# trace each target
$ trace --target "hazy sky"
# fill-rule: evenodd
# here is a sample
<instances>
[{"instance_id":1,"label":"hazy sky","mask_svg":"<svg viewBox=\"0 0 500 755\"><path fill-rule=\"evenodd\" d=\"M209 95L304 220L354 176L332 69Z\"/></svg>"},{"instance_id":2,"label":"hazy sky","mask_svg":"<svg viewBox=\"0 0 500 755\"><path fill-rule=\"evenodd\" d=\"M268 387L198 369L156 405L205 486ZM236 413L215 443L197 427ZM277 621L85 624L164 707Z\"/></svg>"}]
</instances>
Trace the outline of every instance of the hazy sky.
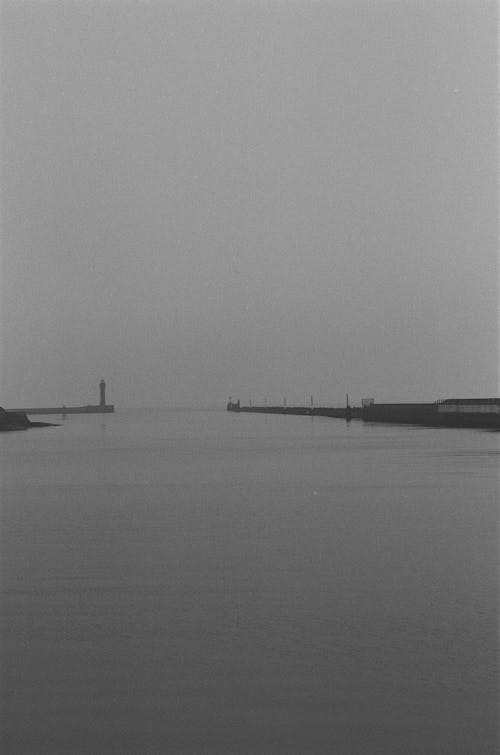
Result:
<instances>
[{"instance_id":1,"label":"hazy sky","mask_svg":"<svg viewBox=\"0 0 500 755\"><path fill-rule=\"evenodd\" d=\"M496 3L480 1L250 2L16 2L2 3L2 326L1 406L97 402L97 380L106 378L109 398L119 405L221 405L229 398L297 402L342 402L347 390L355 403L364 395L381 400L433 400L444 396L498 395L497 155L496 151L497 47Z\"/></svg>"}]
</instances>

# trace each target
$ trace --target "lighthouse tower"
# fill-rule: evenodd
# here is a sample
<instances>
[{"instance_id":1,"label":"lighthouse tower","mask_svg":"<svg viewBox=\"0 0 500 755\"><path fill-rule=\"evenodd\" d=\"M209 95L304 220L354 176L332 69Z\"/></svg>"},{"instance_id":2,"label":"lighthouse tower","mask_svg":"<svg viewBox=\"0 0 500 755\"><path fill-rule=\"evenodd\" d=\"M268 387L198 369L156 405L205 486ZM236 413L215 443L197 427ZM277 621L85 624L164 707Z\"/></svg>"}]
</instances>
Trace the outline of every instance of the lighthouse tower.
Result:
<instances>
[{"instance_id":1,"label":"lighthouse tower","mask_svg":"<svg viewBox=\"0 0 500 755\"><path fill-rule=\"evenodd\" d=\"M99 384L100 394L100 405L99 403L100 408L104 408L106 404L105 397L105 393L106 385L104 379L101 379Z\"/></svg>"}]
</instances>

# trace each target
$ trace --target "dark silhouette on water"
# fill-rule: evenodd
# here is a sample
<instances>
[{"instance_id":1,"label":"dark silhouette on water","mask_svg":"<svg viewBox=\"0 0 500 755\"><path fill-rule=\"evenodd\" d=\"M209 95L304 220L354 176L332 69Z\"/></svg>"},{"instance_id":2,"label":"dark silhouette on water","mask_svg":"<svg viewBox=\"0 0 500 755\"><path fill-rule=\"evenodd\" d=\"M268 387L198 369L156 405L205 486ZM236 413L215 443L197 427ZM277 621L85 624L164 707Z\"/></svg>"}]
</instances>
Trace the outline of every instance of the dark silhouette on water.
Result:
<instances>
[{"instance_id":1,"label":"dark silhouette on water","mask_svg":"<svg viewBox=\"0 0 500 755\"><path fill-rule=\"evenodd\" d=\"M15 412L7 411L0 407L0 432L22 430L26 430L32 427L44 427L57 426L52 423L40 422L32 422L24 412Z\"/></svg>"}]
</instances>

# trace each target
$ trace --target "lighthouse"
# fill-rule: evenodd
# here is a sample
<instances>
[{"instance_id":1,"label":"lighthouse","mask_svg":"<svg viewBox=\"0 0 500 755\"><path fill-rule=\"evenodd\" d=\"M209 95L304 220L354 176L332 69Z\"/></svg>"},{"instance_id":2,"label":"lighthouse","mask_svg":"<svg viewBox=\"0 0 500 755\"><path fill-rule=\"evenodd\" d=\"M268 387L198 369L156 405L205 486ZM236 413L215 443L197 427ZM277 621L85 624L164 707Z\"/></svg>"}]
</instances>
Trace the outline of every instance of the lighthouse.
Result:
<instances>
[{"instance_id":1,"label":"lighthouse","mask_svg":"<svg viewBox=\"0 0 500 755\"><path fill-rule=\"evenodd\" d=\"M106 385L104 379L101 379L99 384L100 394L100 402L99 406L101 409L105 407L106 403L105 398L105 393Z\"/></svg>"}]
</instances>

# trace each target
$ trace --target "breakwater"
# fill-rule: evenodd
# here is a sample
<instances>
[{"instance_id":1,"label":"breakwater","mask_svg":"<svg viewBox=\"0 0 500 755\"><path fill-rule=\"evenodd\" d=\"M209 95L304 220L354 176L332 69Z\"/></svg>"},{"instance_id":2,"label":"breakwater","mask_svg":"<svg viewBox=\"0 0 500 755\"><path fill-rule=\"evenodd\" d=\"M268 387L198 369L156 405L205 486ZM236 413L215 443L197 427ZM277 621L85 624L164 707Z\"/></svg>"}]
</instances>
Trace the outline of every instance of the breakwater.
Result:
<instances>
[{"instance_id":1,"label":"breakwater","mask_svg":"<svg viewBox=\"0 0 500 755\"><path fill-rule=\"evenodd\" d=\"M500 430L500 398L473 398L471 399L449 399L428 403L377 404L371 399L361 406L352 407L348 404L344 407L264 406L241 406L239 402L228 402L227 411L242 413L248 412L259 413L332 417L346 420L359 419L365 422L416 425L432 427L469 428Z\"/></svg>"},{"instance_id":2,"label":"breakwater","mask_svg":"<svg viewBox=\"0 0 500 755\"><path fill-rule=\"evenodd\" d=\"M238 402L234 403L230 402L227 406L228 411L244 413L257 413L308 416L322 416L342 419L346 420L362 418L362 407L315 407L293 406L241 406Z\"/></svg>"}]
</instances>

